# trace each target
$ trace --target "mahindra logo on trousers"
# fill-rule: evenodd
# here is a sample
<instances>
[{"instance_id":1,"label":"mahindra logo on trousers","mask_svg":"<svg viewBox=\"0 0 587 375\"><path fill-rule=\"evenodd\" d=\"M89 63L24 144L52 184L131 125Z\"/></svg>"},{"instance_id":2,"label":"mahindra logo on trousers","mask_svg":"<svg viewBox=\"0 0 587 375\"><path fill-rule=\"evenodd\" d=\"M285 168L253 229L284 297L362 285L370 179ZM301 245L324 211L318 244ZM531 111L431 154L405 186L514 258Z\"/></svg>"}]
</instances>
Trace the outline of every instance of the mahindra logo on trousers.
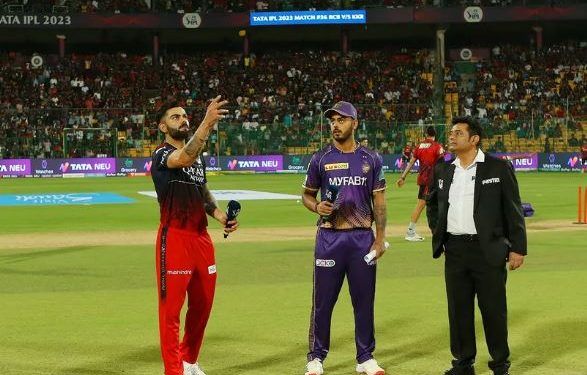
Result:
<instances>
[{"instance_id":1,"label":"mahindra logo on trousers","mask_svg":"<svg viewBox=\"0 0 587 375\"><path fill-rule=\"evenodd\" d=\"M190 270L167 270L167 274L170 275L191 275L192 273L192 271Z\"/></svg>"}]
</instances>

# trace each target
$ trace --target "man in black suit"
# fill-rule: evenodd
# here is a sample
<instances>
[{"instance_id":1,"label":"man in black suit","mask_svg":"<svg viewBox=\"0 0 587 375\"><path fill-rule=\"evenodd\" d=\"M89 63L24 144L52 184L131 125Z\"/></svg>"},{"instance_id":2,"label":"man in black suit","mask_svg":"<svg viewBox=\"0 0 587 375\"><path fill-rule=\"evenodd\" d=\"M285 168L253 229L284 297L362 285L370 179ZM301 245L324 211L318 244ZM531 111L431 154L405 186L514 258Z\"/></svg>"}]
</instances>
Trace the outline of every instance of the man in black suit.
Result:
<instances>
[{"instance_id":1,"label":"man in black suit","mask_svg":"<svg viewBox=\"0 0 587 375\"><path fill-rule=\"evenodd\" d=\"M511 163L485 154L479 149L482 133L479 123L470 117L454 118L449 138L449 151L457 157L451 162L439 162L434 170L433 183L427 202L428 221L433 234L432 246L434 259L445 252L445 278L448 303L451 351L453 356L452 367L444 375L473 375L476 346L474 322L474 302L476 294L482 316L487 345L492 359L488 364L495 375L509 375L509 349L507 339L506 262L509 262L509 269L514 270L521 266L527 251L526 231L517 181Z\"/></svg>"}]
</instances>

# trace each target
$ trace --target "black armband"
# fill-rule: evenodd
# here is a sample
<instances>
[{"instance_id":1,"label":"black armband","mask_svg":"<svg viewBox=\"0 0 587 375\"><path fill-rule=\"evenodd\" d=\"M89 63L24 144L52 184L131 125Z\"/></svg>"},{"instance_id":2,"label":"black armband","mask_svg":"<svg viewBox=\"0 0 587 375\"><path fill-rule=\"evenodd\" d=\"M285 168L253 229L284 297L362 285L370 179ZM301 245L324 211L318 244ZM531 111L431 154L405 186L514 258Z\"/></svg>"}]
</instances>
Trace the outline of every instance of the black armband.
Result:
<instances>
[{"instance_id":1,"label":"black armband","mask_svg":"<svg viewBox=\"0 0 587 375\"><path fill-rule=\"evenodd\" d=\"M209 216L213 216L213 214L215 210L217 207L213 202L209 202L209 203L204 204L204 207L206 212Z\"/></svg>"}]
</instances>

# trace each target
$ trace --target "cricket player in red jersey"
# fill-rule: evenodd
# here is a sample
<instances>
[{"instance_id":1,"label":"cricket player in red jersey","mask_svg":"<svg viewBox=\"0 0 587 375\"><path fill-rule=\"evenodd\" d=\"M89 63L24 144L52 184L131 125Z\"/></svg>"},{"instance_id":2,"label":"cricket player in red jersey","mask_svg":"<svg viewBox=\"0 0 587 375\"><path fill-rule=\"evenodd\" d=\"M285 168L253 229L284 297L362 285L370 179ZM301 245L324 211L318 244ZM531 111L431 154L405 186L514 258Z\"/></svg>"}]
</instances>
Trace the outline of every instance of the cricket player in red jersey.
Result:
<instances>
[{"instance_id":1,"label":"cricket player in red jersey","mask_svg":"<svg viewBox=\"0 0 587 375\"><path fill-rule=\"evenodd\" d=\"M582 144L581 149L582 169L581 173L584 173L587 168L587 139L584 138Z\"/></svg>"},{"instance_id":2,"label":"cricket player in red jersey","mask_svg":"<svg viewBox=\"0 0 587 375\"><path fill-rule=\"evenodd\" d=\"M152 175L160 207L160 222L156 246L156 262L159 296L159 320L160 342L165 371L165 375L205 375L197 362L205 329L213 303L216 280L216 268L213 244L207 230L207 214L222 224L227 232L235 231L239 225L236 220L227 221L227 214L218 208L215 200L207 186L205 167L201 154L210 133L216 123L223 118L227 110L222 108L227 103L218 96L210 102L204 119L189 140L190 125L186 111L175 102L163 105L157 115L159 130L165 134L165 141L153 152ZM183 340L179 343L180 314L187 293L188 303Z\"/></svg>"},{"instance_id":3,"label":"cricket player in red jersey","mask_svg":"<svg viewBox=\"0 0 587 375\"><path fill-rule=\"evenodd\" d=\"M409 225L406 234L405 239L409 241L422 241L425 239L416 232L416 224L426 204L426 198L432 179L432 175L434 167L439 159L443 156L444 152L443 146L439 143L435 141L436 132L433 126L429 126L426 130L426 137L415 149L405 169L396 183L398 187L402 187L408 174L417 160L419 161L419 172L417 182L419 186L418 199L417 204L412 213Z\"/></svg>"}]
</instances>

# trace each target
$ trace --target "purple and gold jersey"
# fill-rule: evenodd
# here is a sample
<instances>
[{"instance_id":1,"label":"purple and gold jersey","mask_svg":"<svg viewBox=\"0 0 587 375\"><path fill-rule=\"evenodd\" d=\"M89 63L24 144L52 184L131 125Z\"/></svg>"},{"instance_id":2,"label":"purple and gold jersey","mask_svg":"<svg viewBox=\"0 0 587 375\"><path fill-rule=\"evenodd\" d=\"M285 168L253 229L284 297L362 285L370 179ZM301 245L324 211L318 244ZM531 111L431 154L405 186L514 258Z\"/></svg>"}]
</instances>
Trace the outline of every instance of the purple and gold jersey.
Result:
<instances>
[{"instance_id":1,"label":"purple and gold jersey","mask_svg":"<svg viewBox=\"0 0 587 375\"><path fill-rule=\"evenodd\" d=\"M334 145L330 144L314 154L309 164L305 181L302 187L311 191L320 191L323 201L329 185L338 186L338 194L334 204L334 210L328 222L319 221L319 225L323 227L330 227L336 229L371 228L373 220L372 199L373 192L385 190L386 183L382 167L382 160L379 154L368 148L359 145L354 152L344 153L337 149Z\"/></svg>"},{"instance_id":2,"label":"purple and gold jersey","mask_svg":"<svg viewBox=\"0 0 587 375\"><path fill-rule=\"evenodd\" d=\"M206 184L205 165L202 158L198 157L192 166L183 168L167 168L167 158L177 148L167 143L163 143L154 152L152 158L152 177L160 206L160 221L162 225L193 232L202 232L206 230L207 220L201 188Z\"/></svg>"}]
</instances>

